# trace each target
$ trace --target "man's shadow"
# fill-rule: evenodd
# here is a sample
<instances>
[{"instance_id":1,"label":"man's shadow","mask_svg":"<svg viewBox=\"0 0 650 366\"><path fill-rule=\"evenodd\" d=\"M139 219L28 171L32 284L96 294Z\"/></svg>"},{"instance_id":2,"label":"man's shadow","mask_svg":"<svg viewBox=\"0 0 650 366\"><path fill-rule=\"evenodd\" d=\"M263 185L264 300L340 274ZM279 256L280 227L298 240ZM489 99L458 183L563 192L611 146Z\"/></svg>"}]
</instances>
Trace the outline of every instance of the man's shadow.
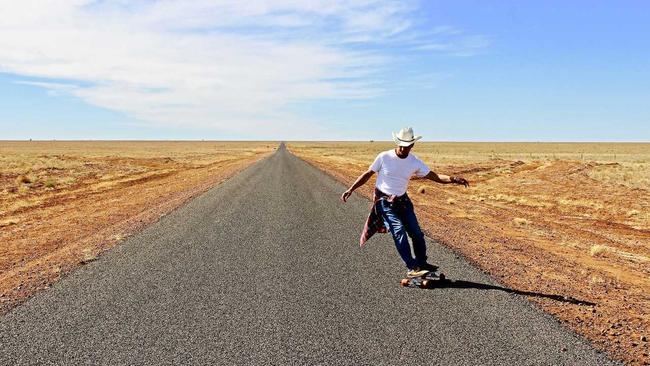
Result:
<instances>
[{"instance_id":1,"label":"man's shadow","mask_svg":"<svg viewBox=\"0 0 650 366\"><path fill-rule=\"evenodd\" d=\"M592 302L576 299L572 297L566 296L540 293L528 291L515 290L500 286L474 282L461 280L435 280L427 286L427 289L444 288L478 289L483 290L497 290L520 295L551 299L552 300L578 305L589 306L594 306L598 304Z\"/></svg>"}]
</instances>

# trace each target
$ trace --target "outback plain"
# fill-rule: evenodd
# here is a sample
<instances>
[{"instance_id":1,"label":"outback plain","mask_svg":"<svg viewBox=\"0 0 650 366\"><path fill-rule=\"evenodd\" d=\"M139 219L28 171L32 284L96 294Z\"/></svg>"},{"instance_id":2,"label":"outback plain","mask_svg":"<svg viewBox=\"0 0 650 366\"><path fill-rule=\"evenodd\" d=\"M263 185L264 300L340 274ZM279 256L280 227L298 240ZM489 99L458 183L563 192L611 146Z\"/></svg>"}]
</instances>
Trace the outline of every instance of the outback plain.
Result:
<instances>
[{"instance_id":1,"label":"outback plain","mask_svg":"<svg viewBox=\"0 0 650 366\"><path fill-rule=\"evenodd\" d=\"M650 209L650 143L443 143L421 142L411 151L438 173L463 176L470 181L470 189L422 180L412 181L409 189L421 226L429 236L459 253L516 293L527 295L530 301L551 314L615 358L632 365L650 365ZM293 142L288 144L290 151L348 186L369 166L379 152L394 148L391 142ZM375 177L357 192L369 198ZM372 239L363 250L372 250ZM366 217L359 217L360 230Z\"/></svg>"},{"instance_id":2,"label":"outback plain","mask_svg":"<svg viewBox=\"0 0 650 366\"><path fill-rule=\"evenodd\" d=\"M114 246L127 236L138 231L185 202L212 187L273 152L278 144L273 142L156 141L0 141L0 244L0 314L9 310L39 290L48 287L75 268L95 259L104 251Z\"/></svg>"}]
</instances>

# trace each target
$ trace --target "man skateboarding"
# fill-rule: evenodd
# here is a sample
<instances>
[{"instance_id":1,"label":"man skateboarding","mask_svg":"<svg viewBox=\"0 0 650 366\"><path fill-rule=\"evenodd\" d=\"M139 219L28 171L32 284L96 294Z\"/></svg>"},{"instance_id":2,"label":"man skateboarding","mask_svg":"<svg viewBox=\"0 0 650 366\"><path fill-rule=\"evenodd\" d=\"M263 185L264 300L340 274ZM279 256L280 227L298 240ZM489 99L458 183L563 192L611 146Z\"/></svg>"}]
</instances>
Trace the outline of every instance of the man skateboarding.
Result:
<instances>
[{"instance_id":1,"label":"man skateboarding","mask_svg":"<svg viewBox=\"0 0 650 366\"><path fill-rule=\"evenodd\" d=\"M437 174L429 169L426 164L410 152L414 145L423 136L415 136L411 127L401 129L398 133L393 133L393 139L398 147L380 153L366 172L359 176L352 186L342 194L341 199L345 203L353 191L367 182L374 174L378 172L373 198L373 205L360 239L361 246L376 232L391 232L398 252L408 269L407 276L412 277L424 276L428 272L436 271L437 267L427 262L425 239L417 220L412 202L407 194L407 189L410 178L414 175L444 184L454 183L468 187L469 183L463 178ZM411 237L414 257L412 256L408 236Z\"/></svg>"}]
</instances>

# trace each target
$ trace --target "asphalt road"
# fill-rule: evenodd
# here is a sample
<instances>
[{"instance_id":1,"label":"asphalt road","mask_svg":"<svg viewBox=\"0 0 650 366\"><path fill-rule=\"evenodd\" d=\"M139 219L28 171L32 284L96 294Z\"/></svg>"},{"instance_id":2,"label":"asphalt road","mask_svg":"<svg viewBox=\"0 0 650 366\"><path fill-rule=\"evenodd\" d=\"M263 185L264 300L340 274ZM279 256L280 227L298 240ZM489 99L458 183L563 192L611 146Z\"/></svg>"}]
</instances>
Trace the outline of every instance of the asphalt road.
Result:
<instances>
[{"instance_id":1,"label":"asphalt road","mask_svg":"<svg viewBox=\"0 0 650 366\"><path fill-rule=\"evenodd\" d=\"M166 216L137 235L0 318L0 365L54 364L155 365L187 364L294 365L603 365L614 364L552 318L533 307L523 297L498 288L490 279L446 249L429 241L429 257L457 282L455 286L428 290L400 288L398 282L406 274L389 235L374 236L362 250L358 246L358 239L370 202L356 195L345 205L337 201L344 187L280 147L277 152Z\"/></svg>"}]
</instances>

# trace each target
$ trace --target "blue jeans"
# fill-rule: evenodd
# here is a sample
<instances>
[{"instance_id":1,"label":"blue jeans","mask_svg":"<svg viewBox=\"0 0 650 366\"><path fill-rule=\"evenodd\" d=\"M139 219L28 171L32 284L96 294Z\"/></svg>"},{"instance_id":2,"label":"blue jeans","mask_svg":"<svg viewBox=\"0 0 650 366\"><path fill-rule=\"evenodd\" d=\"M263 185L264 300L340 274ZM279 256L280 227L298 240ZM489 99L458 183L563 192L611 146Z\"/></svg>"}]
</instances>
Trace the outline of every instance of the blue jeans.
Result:
<instances>
[{"instance_id":1,"label":"blue jeans","mask_svg":"<svg viewBox=\"0 0 650 366\"><path fill-rule=\"evenodd\" d=\"M408 268L412 269L426 263L427 258L426 253L426 246L423 232L421 230L414 212L413 205L409 197L405 195L400 197L400 202L389 202L385 199L380 199L377 203L376 209L378 214L383 218L384 222L392 235L398 252ZM412 256L411 247L409 243L408 236L412 238L413 252L415 257Z\"/></svg>"}]
</instances>

